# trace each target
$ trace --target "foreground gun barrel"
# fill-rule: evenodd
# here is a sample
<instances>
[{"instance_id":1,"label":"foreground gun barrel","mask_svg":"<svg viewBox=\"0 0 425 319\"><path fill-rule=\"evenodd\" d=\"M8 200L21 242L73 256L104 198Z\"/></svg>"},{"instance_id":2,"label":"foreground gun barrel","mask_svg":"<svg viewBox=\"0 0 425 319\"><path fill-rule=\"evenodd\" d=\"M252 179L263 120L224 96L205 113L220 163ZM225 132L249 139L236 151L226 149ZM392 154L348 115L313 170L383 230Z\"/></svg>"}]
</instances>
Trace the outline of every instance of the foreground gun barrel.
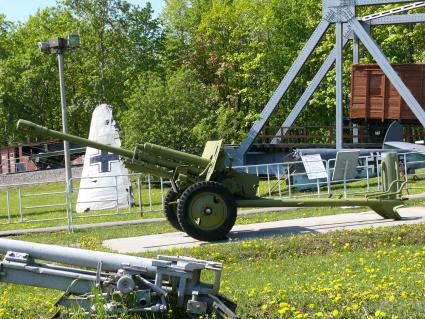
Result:
<instances>
[{"instance_id":1,"label":"foreground gun barrel","mask_svg":"<svg viewBox=\"0 0 425 319\"><path fill-rule=\"evenodd\" d=\"M155 277L156 267L152 265L152 259L118 254L94 251L90 251L82 249L35 243L21 241L8 239L0 239L0 253L4 253L11 251L30 254L31 258L62 263L70 264L75 266L93 268L97 268L101 260L102 264L102 269L110 271L116 271L122 268L136 268L145 269L144 274L153 278Z\"/></svg>"}]
</instances>

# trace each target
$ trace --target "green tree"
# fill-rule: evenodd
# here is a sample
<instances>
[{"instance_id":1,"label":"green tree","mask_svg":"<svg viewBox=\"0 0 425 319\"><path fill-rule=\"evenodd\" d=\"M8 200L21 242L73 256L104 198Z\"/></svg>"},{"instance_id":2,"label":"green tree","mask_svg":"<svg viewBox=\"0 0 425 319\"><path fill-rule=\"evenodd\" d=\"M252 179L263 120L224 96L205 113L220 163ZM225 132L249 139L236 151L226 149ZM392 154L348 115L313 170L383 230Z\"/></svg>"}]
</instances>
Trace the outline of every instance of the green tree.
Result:
<instances>
[{"instance_id":1,"label":"green tree","mask_svg":"<svg viewBox=\"0 0 425 319\"><path fill-rule=\"evenodd\" d=\"M1 128L6 134L2 134L1 144L11 144L25 141L26 133L16 131L15 126L17 118L25 118L56 129L61 129L61 118L57 60L55 55L45 55L38 50L37 43L54 37L75 33L80 34L82 42L81 47L65 54L65 81L69 111L70 131L75 134L87 135L92 111L99 103L108 103L118 108L118 114L128 106L124 101L134 89L135 81L141 73L149 71L161 72L160 54L162 46L162 31L159 21L152 18L152 9L149 3L144 7L131 5L125 1L117 0L99 1L101 0L71 1L64 0L56 6L39 11L25 22L9 26L2 15L0 19L0 112L5 122Z\"/></svg>"},{"instance_id":2,"label":"green tree","mask_svg":"<svg viewBox=\"0 0 425 319\"><path fill-rule=\"evenodd\" d=\"M4 15L0 14L0 133L2 137L0 140L0 145L5 144L8 140L7 135L8 137L8 113L4 103L4 97L6 93L5 82L4 83L5 75L5 71L3 67L1 67L1 62L5 59L10 55L9 51L11 46L9 34L13 26L10 22L7 21Z\"/></svg>"},{"instance_id":3,"label":"green tree","mask_svg":"<svg viewBox=\"0 0 425 319\"><path fill-rule=\"evenodd\" d=\"M3 93L1 103L3 111L2 117L6 118L6 123L2 127L3 132L1 144L13 144L24 140L25 134L15 130L17 118L26 118L58 129L61 122L60 118L58 73L56 60L43 54L37 49L37 42L44 40L57 32L61 33L67 30L73 30L76 26L75 22L67 12L54 8L48 8L38 12L35 16L30 17L27 23L15 25L7 30L5 37L7 44L7 50L0 62L0 81L3 87Z\"/></svg>"},{"instance_id":4,"label":"green tree","mask_svg":"<svg viewBox=\"0 0 425 319\"><path fill-rule=\"evenodd\" d=\"M151 142L189 152L199 153L207 139L214 137L215 133L214 105L215 95L214 91L203 84L195 72L185 69L181 69L168 76L166 81L154 73L141 76L138 82L137 88L127 101L132 106L123 116L121 122L127 147L133 147L136 143ZM212 119L206 123L205 119Z\"/></svg>"},{"instance_id":5,"label":"green tree","mask_svg":"<svg viewBox=\"0 0 425 319\"><path fill-rule=\"evenodd\" d=\"M85 113L83 124L87 129L91 113L95 106L101 103L107 103L116 107L118 116L129 107L124 101L134 91L135 81L141 73L161 70L160 55L162 48L163 32L158 20L152 18L152 8L149 2L145 7L133 5L121 0L63 0L64 8L70 12L80 24L79 32L82 40L81 54L81 63L75 66L80 69L81 80L71 102L74 112L78 117Z\"/></svg>"},{"instance_id":6,"label":"green tree","mask_svg":"<svg viewBox=\"0 0 425 319\"><path fill-rule=\"evenodd\" d=\"M320 18L320 2L309 0L301 2L293 0L282 1L278 0L265 1L261 0L235 0L231 1L219 0L200 1L192 0L169 0L164 12L165 27L168 31L166 55L174 64L184 64L198 73L205 84L218 90L219 94L218 124L223 128L218 133L229 142L240 142L265 105L315 27ZM280 124L283 118L293 106L295 98L305 86L303 80L311 74L316 65L305 67L294 87L283 100L277 118L272 124Z\"/></svg>"}]
</instances>

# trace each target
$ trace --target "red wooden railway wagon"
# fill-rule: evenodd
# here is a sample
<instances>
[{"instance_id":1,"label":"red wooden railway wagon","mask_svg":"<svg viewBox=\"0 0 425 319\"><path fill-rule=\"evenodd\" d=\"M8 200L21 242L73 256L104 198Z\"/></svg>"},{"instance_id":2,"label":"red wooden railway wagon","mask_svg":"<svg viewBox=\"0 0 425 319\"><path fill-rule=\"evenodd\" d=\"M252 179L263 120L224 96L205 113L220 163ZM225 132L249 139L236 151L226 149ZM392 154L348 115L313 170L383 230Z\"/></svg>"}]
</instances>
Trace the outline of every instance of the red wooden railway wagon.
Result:
<instances>
[{"instance_id":1,"label":"red wooden railway wagon","mask_svg":"<svg viewBox=\"0 0 425 319\"><path fill-rule=\"evenodd\" d=\"M415 116L377 64L358 64L352 66L352 90L350 114L350 118L357 122L383 122L397 120L406 123L414 124L419 123ZM400 64L393 65L397 73L406 84L421 106L425 109L425 64Z\"/></svg>"}]
</instances>

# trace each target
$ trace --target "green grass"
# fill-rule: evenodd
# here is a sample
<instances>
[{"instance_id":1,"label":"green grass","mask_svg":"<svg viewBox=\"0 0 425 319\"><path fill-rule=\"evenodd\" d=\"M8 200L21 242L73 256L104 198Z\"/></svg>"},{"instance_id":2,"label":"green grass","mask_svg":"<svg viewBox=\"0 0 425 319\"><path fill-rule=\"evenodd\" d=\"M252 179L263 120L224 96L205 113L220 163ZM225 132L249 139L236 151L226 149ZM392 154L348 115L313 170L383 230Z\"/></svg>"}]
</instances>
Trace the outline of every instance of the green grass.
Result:
<instances>
[{"instance_id":1,"label":"green grass","mask_svg":"<svg viewBox=\"0 0 425 319\"><path fill-rule=\"evenodd\" d=\"M424 263L425 259L425 224L421 225L369 230L336 232L328 234L281 237L219 245L210 245L189 249L166 251L167 254L184 255L223 262L224 266L222 293L238 302L238 313L241 318L396 318L423 318L425 307ZM107 251L101 244L106 239L154 234L175 231L166 221L158 223L75 230L75 233L61 232L33 234L18 236L15 239ZM0 288L0 318L48 318L55 311L54 302L60 295L59 291L2 284ZM237 224L243 224L365 211L369 208L360 207L347 209L313 208L238 216ZM37 219L66 217L66 211L60 207L51 210L35 209L25 215L26 222ZM140 219L137 206L132 215L93 217L73 219L76 224L135 219ZM24 194L63 191L63 184L54 183L24 187ZM0 230L43 227L67 224L64 220L38 223L0 225ZM63 195L54 195L47 200L42 197L25 198L24 206L32 206L63 202ZM144 218L162 216L160 189L152 188L152 208L159 211L145 214ZM19 221L18 211L19 205L17 190L13 189L10 194L14 222ZM425 191L425 177L421 178L410 183L410 193L421 193ZM348 193L364 193L367 185L363 181L347 184ZM0 223L7 222L5 208L6 192L0 192ZM143 199L143 209L150 210L148 192L144 186ZM406 202L406 206L425 206L425 199ZM335 194L342 194L343 185L334 185L331 190ZM260 192L268 194L267 181L261 181ZM294 189L291 195L317 197ZM371 192L377 188L376 178L371 180ZM157 253L147 253L140 256L155 257ZM327 197L326 190L325 186L321 190L322 197ZM282 185L283 196L288 191L287 186ZM102 213L113 214L115 210Z\"/></svg>"},{"instance_id":2,"label":"green grass","mask_svg":"<svg viewBox=\"0 0 425 319\"><path fill-rule=\"evenodd\" d=\"M0 190L0 230L22 229L26 229L55 226L63 226L67 224L67 214L65 206L61 206L48 208L38 208L26 209L23 211L24 223L20 224L19 205L19 189L15 187L10 189L11 224L8 224L8 219L6 207L6 191ZM22 202L22 206L25 207L58 204L66 204L66 198L64 194L57 194L45 196L27 196L33 194L57 192L64 192L64 183L50 183L46 184L30 185L21 187L21 191L24 196ZM97 223L108 221L133 220L140 219L140 210L138 200L137 186L135 190L136 207L132 207L132 214L125 214L129 208L119 210L120 215L114 215L118 212L115 209L98 212L92 212L81 214L73 213L74 224ZM150 205L147 185L142 184L142 206L145 213L143 218L150 218L162 216L160 212L162 205L162 199L160 189L156 188L152 188L152 206ZM77 193L73 193L73 198L74 210L77 197ZM96 217L92 215L104 214L108 215ZM79 185L76 181L73 188L77 188ZM46 221L46 219L61 219L59 220L52 220ZM168 190L164 188L164 193Z\"/></svg>"},{"instance_id":3,"label":"green grass","mask_svg":"<svg viewBox=\"0 0 425 319\"><path fill-rule=\"evenodd\" d=\"M352 231L343 231L325 234L313 234L301 236L278 237L221 245L210 245L193 248L166 251L167 254L185 255L203 259L210 259L224 263L224 271L221 292L238 303L238 315L242 318L318 318L322 316L328 318L422 318L425 311L425 280L424 276L425 256L425 224ZM60 294L49 290L9 285L0 285L0 310L5 312L4 318L46 318L53 311L52 303ZM38 241L51 242L55 239L38 237ZM157 253L146 253L139 256L154 257ZM30 240L27 236L18 238Z\"/></svg>"},{"instance_id":4,"label":"green grass","mask_svg":"<svg viewBox=\"0 0 425 319\"><path fill-rule=\"evenodd\" d=\"M56 207L48 209L44 208L37 208L24 211L24 223L20 223L18 190L14 188L10 190L10 199L12 215L12 224L7 224L6 199L6 191L0 191L0 230L26 229L55 226L67 226L66 213L65 207ZM349 212L365 211L368 208L360 208L352 210L333 209L325 208L296 210L281 213L271 213L259 214L252 216L243 216L239 218L238 223L250 223L293 218L319 216ZM99 223L108 221L137 220L141 218L137 200L138 196L137 187L135 187L135 191L136 207L133 207L131 214L125 214L128 210L120 210L120 215L116 215L116 210L79 214L73 213L74 225L82 224ZM153 187L151 191L152 197L152 207L149 202L149 192L146 184L142 184L142 207L145 212L142 218L147 218L162 217L162 197L160 189ZM54 192L64 192L64 187L63 183L50 183L48 184L30 185L22 187L22 194L30 194ZM23 202L23 206L35 206L51 204L65 203L65 196L61 194L46 197L24 197ZM410 179L410 194L425 192L425 177L420 176L417 180ZM366 187L366 181L352 182L346 186L349 193L357 193L364 194ZM308 192L297 191L295 188L292 192L292 196L299 196L318 197ZM343 193L343 185L332 185L332 191L335 196ZM260 189L259 193L264 193L268 195L268 190L267 181L262 180L260 184ZM372 191L377 189L377 178L371 179L370 188ZM327 191L326 187L321 187L321 197L327 197ZM284 197L288 189L287 185L281 185L282 194ZM36 222L36 220L52 219L53 218L60 218L60 220L53 220ZM277 195L276 191L272 193L272 197L277 199ZM73 195L73 203L76 203L76 192ZM95 217L96 214L104 214L107 216L101 216ZM78 183L74 183L74 187L78 187ZM277 182L272 180L271 185ZM168 190L165 188L164 193ZM152 208L153 212L149 212Z\"/></svg>"},{"instance_id":5,"label":"green grass","mask_svg":"<svg viewBox=\"0 0 425 319\"><path fill-rule=\"evenodd\" d=\"M210 245L189 249L167 251L164 253L183 255L223 262L225 266L222 291L226 296L237 301L240 318L317 318L321 316L331 318L374 318L378 317L421 318L425 310L423 261L425 257L425 225L415 225L383 229L342 232L320 235L311 235L273 238L222 245ZM103 240L121 237L129 237L174 231L166 222L157 223L77 230L73 233L62 232L31 234L15 237L15 239L107 251L101 244ZM0 288L0 317L9 318L48 318L56 308L52 306L61 293L51 290L3 284ZM282 212L273 212L239 216L237 223L242 224L361 211L366 208L347 209L311 208ZM409 206L425 205L425 200L408 201ZM155 257L157 253L147 253L140 256Z\"/></svg>"}]
</instances>

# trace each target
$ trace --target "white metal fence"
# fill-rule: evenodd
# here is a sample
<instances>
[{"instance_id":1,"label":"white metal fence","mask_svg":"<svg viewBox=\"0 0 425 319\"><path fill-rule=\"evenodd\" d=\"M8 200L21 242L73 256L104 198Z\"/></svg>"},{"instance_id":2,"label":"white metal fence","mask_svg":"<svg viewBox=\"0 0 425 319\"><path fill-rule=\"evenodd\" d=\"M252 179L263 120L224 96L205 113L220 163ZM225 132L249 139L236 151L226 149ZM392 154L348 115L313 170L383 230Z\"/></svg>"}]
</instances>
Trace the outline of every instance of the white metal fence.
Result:
<instances>
[{"instance_id":1,"label":"white metal fence","mask_svg":"<svg viewBox=\"0 0 425 319\"><path fill-rule=\"evenodd\" d=\"M150 175L140 174L130 174L128 175L118 175L114 177L115 181L114 185L108 187L114 189L116 196L107 201L115 202L115 207L116 208L104 211L91 211L83 213L76 213L76 208L78 192L84 188L74 187L68 197L68 210L71 228L73 227L75 220L102 217L126 215L133 215L136 219L146 213L161 212L164 202L165 194L170 186L168 181L165 181L161 178L158 179ZM118 198L118 177L129 177L132 182L132 190L128 192L128 196L127 200L128 204L128 208L120 208ZM84 178L72 178L70 184L73 185ZM88 202L79 202L87 204L95 203L97 201L90 201ZM112 177L104 177L108 178Z\"/></svg>"},{"instance_id":2,"label":"white metal fence","mask_svg":"<svg viewBox=\"0 0 425 319\"><path fill-rule=\"evenodd\" d=\"M353 179L342 179L332 180L336 159L322 160L327 173L327 178L310 180L306 172L302 161L298 161L279 163L242 166L236 166L234 169L259 176L262 181L257 195L269 197L292 198L298 198L315 196L319 197L324 195L329 196L336 190L342 189L344 197L353 193L348 190L348 185L353 182L364 182L367 192L374 191L381 191L381 187L382 183L380 174L381 162L381 154L370 154L372 155L359 157L359 164L357 167L357 177ZM408 187L409 178L425 175L425 154L411 153L399 154L400 165L404 167L405 173L405 177ZM376 177L376 183L372 184L371 177Z\"/></svg>"},{"instance_id":3,"label":"white metal fence","mask_svg":"<svg viewBox=\"0 0 425 319\"><path fill-rule=\"evenodd\" d=\"M8 225L23 224L43 223L47 226L67 225L71 229L74 224L81 220L80 224L85 220L92 218L91 222L104 217L110 217L124 215L129 215L129 219L139 219L141 214L150 213L161 212L164 199L169 187L169 182L162 179L157 179L151 176L140 174L130 174L129 176L132 181L134 200L129 200L130 204L127 208L119 208L118 205L113 209L101 211L90 211L86 213L76 213L75 209L79 190L78 185L82 178L73 178L71 184L74 185L72 192L67 193L65 181L45 182L14 184L0 186L0 231L6 229L12 229L4 226ZM118 194L117 185L111 187L115 189L115 193ZM116 204L118 200L115 198L110 200Z\"/></svg>"},{"instance_id":4,"label":"white metal fence","mask_svg":"<svg viewBox=\"0 0 425 319\"><path fill-rule=\"evenodd\" d=\"M75 207L81 178L73 178L71 183L74 187L71 192L67 195L65 182L51 182L20 184L0 186L0 230L20 227L24 224L43 223L43 226L67 225L71 231L74 224L99 222L104 221L126 219L139 219L144 213L156 213L161 211L166 193L171 185L167 181L142 174L129 174L133 189L134 201L130 200L128 208L119 208L117 198L109 199L117 204L115 208L103 211L91 211L84 213L76 213ZM309 180L302 161L233 167L237 170L257 175L261 179L259 190L257 195L265 197L293 198L330 196L333 192L341 192L343 197L354 193L350 186L352 182L360 182L365 191L381 191L381 176L379 176L381 161L380 154L367 156L360 157L357 169L358 175L355 179L340 180L332 181L332 176L335 165L335 159L323 160L327 174L327 178ZM400 163L404 168L407 182L417 176L425 175L425 170L419 170L425 167L424 154L421 159L417 153L399 154ZM118 183L113 186L116 192ZM378 179L371 180L374 175Z\"/></svg>"}]
</instances>

